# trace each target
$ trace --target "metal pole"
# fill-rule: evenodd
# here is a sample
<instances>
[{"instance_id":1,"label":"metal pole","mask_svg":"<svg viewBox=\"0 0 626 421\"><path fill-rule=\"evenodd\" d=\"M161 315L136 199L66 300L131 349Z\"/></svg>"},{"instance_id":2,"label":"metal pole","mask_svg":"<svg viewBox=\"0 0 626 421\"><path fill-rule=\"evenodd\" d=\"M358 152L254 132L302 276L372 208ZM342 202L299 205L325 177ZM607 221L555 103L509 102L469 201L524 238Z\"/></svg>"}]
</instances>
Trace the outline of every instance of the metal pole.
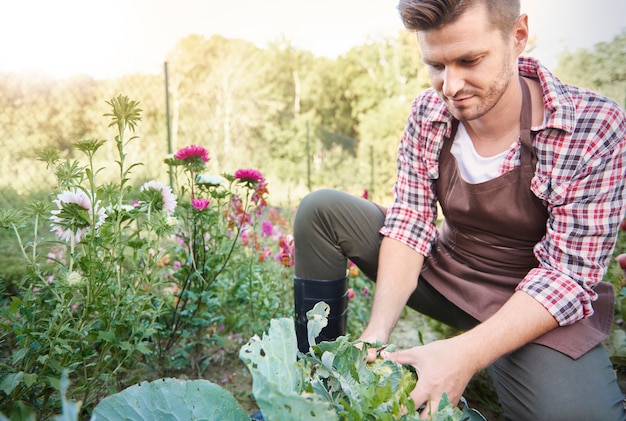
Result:
<instances>
[{"instance_id":1,"label":"metal pole","mask_svg":"<svg viewBox=\"0 0 626 421\"><path fill-rule=\"evenodd\" d=\"M311 121L307 120L306 125L306 151L307 173L307 183L308 191L310 192L312 191L311 182L311 169L310 146L310 122Z\"/></svg>"},{"instance_id":2,"label":"metal pole","mask_svg":"<svg viewBox=\"0 0 626 421\"><path fill-rule=\"evenodd\" d=\"M369 150L370 154L370 190L369 194L370 200L373 200L373 197L375 190L374 184L375 180L375 166L374 153L373 146L370 146Z\"/></svg>"},{"instance_id":3,"label":"metal pole","mask_svg":"<svg viewBox=\"0 0 626 421\"><path fill-rule=\"evenodd\" d=\"M167 135L168 155L170 155L174 152L172 150L171 137L170 112L169 93L169 80L168 63L164 61L165 85L166 110ZM172 167L170 164L169 169L169 180L170 186L173 190L174 185Z\"/></svg>"}]
</instances>

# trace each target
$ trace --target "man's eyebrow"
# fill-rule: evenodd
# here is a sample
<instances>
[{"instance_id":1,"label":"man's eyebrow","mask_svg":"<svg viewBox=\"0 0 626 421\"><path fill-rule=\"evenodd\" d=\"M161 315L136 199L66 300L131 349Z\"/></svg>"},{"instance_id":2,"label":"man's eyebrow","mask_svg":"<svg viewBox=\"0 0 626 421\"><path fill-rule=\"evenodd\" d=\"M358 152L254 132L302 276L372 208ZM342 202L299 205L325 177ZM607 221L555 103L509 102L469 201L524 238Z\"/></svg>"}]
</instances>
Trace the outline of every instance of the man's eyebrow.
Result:
<instances>
[{"instance_id":1,"label":"man's eyebrow","mask_svg":"<svg viewBox=\"0 0 626 421\"><path fill-rule=\"evenodd\" d=\"M482 56L485 55L485 52L479 51L470 52L453 58L445 61L452 62L465 61L469 60L473 60ZM422 60L425 64L429 65L438 64L443 64L443 62L438 61L422 56Z\"/></svg>"}]
</instances>

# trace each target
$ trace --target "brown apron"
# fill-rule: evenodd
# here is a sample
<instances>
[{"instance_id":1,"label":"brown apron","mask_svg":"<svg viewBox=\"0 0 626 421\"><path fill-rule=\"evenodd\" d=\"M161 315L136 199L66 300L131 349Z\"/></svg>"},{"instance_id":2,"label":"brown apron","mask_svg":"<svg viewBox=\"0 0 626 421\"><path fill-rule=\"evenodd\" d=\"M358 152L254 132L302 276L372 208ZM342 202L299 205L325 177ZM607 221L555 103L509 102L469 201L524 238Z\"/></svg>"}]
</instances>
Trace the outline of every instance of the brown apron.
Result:
<instances>
[{"instance_id":1,"label":"brown apron","mask_svg":"<svg viewBox=\"0 0 626 421\"><path fill-rule=\"evenodd\" d=\"M532 250L545 234L548 214L545 205L530 191L530 181L534 175L536 160L531 138L531 107L530 94L525 81L520 77L523 94L523 103L521 117L521 166L492 180L476 184L467 183L461 177L454 157L450 151L459 121L454 121L451 138L445 138L439 160L439 179L435 181L436 190L445 219L440 228L440 234L422 272L423 278L450 301L480 322L490 317L512 296L516 287L531 269L539 266ZM557 328L534 341L550 347L576 359L608 337L612 323L614 304L612 284L602 282L595 287L598 297L594 304L594 314L571 325Z\"/></svg>"}]
</instances>

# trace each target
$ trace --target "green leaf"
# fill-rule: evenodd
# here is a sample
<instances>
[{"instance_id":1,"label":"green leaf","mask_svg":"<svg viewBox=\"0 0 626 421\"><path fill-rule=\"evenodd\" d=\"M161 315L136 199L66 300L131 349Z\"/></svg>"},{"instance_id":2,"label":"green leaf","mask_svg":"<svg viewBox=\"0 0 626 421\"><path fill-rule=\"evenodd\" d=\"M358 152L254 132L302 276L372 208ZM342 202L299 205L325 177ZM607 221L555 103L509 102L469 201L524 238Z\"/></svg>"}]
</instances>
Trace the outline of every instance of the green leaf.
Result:
<instances>
[{"instance_id":1,"label":"green leaf","mask_svg":"<svg viewBox=\"0 0 626 421\"><path fill-rule=\"evenodd\" d=\"M149 382L143 382L104 399L95 407L93 414L93 420L98 421L118 419L131 419L135 421L162 420L166 421L187 420L216 420L249 421L249 416L230 393L219 386L207 380L193 380L187 381L168 378Z\"/></svg>"},{"instance_id":2,"label":"green leaf","mask_svg":"<svg viewBox=\"0 0 626 421\"><path fill-rule=\"evenodd\" d=\"M12 363L14 366L20 362L28 353L28 348L21 348L14 352L12 356Z\"/></svg>"},{"instance_id":3,"label":"green leaf","mask_svg":"<svg viewBox=\"0 0 626 421\"><path fill-rule=\"evenodd\" d=\"M138 343L135 347L136 350L145 355L149 355L153 352L152 351L145 343Z\"/></svg>"},{"instance_id":4,"label":"green leaf","mask_svg":"<svg viewBox=\"0 0 626 421\"><path fill-rule=\"evenodd\" d=\"M330 308L328 304L324 302L318 302L312 309L307 312L307 323L308 341L310 346L315 345L315 340L319 335L322 329L327 326L328 322L328 316L330 312Z\"/></svg>"},{"instance_id":5,"label":"green leaf","mask_svg":"<svg viewBox=\"0 0 626 421\"><path fill-rule=\"evenodd\" d=\"M239 357L246 364L252 375L253 381L253 392L256 402L267 420L310 419L321 419L334 420L338 419L337 415L330 404L319 395L308 393L302 391L302 379L297 370L297 347L293 320L289 318L271 320L268 333L263 335L262 339L256 336L240 349Z\"/></svg>"},{"instance_id":6,"label":"green leaf","mask_svg":"<svg viewBox=\"0 0 626 421\"><path fill-rule=\"evenodd\" d=\"M29 387L33 385L37 380L38 377L37 374L33 373L26 373L24 374L24 378L23 380L27 387Z\"/></svg>"},{"instance_id":7,"label":"green leaf","mask_svg":"<svg viewBox=\"0 0 626 421\"><path fill-rule=\"evenodd\" d=\"M98 334L98 339L107 342L115 342L117 338L116 337L112 332L106 331L99 331Z\"/></svg>"},{"instance_id":8,"label":"green leaf","mask_svg":"<svg viewBox=\"0 0 626 421\"><path fill-rule=\"evenodd\" d=\"M0 388L5 394L10 395L15 388L22 382L24 375L22 371L15 373L10 373L6 375L0 384Z\"/></svg>"}]
</instances>

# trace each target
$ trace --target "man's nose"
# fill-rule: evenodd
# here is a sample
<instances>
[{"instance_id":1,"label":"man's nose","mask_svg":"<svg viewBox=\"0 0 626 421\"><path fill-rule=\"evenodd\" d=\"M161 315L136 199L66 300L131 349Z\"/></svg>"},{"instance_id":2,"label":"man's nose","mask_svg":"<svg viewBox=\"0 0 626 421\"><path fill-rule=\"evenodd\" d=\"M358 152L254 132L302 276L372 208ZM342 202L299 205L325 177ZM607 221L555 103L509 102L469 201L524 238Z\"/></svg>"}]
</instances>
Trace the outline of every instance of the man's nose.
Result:
<instances>
[{"instance_id":1,"label":"man's nose","mask_svg":"<svg viewBox=\"0 0 626 421\"><path fill-rule=\"evenodd\" d=\"M464 85L463 73L460 69L456 69L452 67L446 67L443 77L443 81L442 92L446 97L451 98L455 97L462 89Z\"/></svg>"}]
</instances>

